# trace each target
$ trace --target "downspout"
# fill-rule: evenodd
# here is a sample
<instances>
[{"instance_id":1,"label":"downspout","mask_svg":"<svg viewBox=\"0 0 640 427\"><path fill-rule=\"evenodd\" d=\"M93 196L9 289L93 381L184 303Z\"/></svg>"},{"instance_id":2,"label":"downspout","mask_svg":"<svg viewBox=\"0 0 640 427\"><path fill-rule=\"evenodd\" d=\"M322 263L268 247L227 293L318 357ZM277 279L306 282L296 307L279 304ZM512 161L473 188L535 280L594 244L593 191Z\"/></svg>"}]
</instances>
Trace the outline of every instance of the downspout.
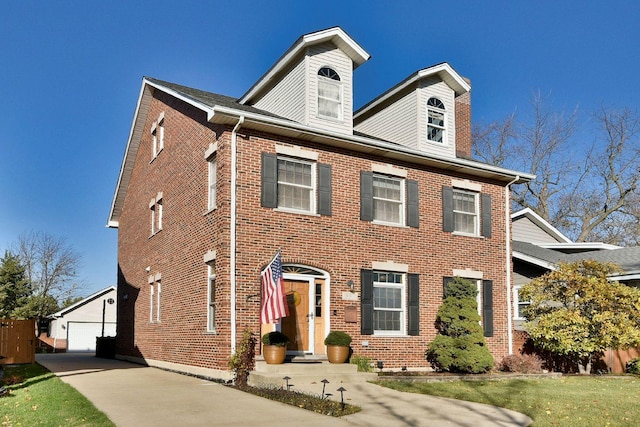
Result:
<instances>
[{"instance_id":1,"label":"downspout","mask_svg":"<svg viewBox=\"0 0 640 427\"><path fill-rule=\"evenodd\" d=\"M512 302L512 272L511 239L510 196L510 186L519 180L521 176L517 175L514 179L505 186L505 215L506 237L506 263L507 301L508 331L508 354L513 355L513 333Z\"/></svg>"},{"instance_id":2,"label":"downspout","mask_svg":"<svg viewBox=\"0 0 640 427\"><path fill-rule=\"evenodd\" d=\"M244 115L241 115L231 134L231 178L230 217L230 294L231 312L230 316L231 328L231 354L235 354L237 341L236 335L237 333L236 292L236 209L237 197L236 193L237 189L237 132L244 121Z\"/></svg>"}]
</instances>

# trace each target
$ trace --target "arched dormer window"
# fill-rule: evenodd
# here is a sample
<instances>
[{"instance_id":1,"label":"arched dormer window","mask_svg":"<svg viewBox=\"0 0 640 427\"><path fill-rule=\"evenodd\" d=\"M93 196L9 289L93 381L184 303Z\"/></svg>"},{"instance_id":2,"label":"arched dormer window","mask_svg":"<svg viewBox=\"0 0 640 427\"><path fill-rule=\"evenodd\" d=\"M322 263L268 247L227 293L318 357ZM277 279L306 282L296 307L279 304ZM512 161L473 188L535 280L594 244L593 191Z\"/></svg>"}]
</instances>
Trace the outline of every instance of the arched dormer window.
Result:
<instances>
[{"instance_id":1,"label":"arched dormer window","mask_svg":"<svg viewBox=\"0 0 640 427\"><path fill-rule=\"evenodd\" d=\"M340 77L336 71L329 67L322 67L318 72L318 117L341 120L342 116L342 86Z\"/></svg>"},{"instance_id":2,"label":"arched dormer window","mask_svg":"<svg viewBox=\"0 0 640 427\"><path fill-rule=\"evenodd\" d=\"M445 128L445 107L442 101L437 98L433 97L427 101L427 116L428 120L427 127L427 141L442 143L446 140L444 138Z\"/></svg>"}]
</instances>

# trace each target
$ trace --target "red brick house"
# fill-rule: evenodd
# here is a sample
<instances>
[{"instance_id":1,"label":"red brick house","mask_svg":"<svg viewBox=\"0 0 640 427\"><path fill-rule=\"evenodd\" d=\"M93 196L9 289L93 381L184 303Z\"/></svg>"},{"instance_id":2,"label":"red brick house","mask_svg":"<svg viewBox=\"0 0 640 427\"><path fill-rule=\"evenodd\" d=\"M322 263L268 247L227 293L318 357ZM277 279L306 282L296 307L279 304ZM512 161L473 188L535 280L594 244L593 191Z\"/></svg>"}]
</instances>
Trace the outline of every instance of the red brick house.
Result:
<instances>
[{"instance_id":1,"label":"red brick house","mask_svg":"<svg viewBox=\"0 0 640 427\"><path fill-rule=\"evenodd\" d=\"M445 62L416 72L358 110L353 112L353 71L369 59L369 54L338 27L302 36L239 100L151 78L144 78L110 214L108 226L118 228L118 357L178 370L220 377L228 375L228 360L246 328L258 333L279 327L291 337L290 354L321 357L326 351L322 341L330 329L351 333L353 353L382 361L386 367L425 367L425 348L435 335L434 322L446 279L458 275L478 282L480 308L489 347L497 360L512 352L510 213L510 184L528 181L532 176L471 160L470 83ZM278 325L260 325L260 273L280 249L282 256L286 292L291 314Z\"/></svg>"}]
</instances>

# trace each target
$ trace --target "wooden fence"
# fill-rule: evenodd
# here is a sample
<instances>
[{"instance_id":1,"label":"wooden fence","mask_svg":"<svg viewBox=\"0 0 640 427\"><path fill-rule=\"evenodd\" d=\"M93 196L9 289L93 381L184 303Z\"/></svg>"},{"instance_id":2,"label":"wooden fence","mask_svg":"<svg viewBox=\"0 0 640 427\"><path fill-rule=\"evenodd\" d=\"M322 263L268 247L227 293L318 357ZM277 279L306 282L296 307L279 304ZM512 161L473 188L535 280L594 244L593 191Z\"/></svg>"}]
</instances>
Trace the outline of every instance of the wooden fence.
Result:
<instances>
[{"instance_id":1,"label":"wooden fence","mask_svg":"<svg viewBox=\"0 0 640 427\"><path fill-rule=\"evenodd\" d=\"M24 320L0 319L0 355L4 359L0 359L0 363L5 364L23 364L35 362L36 332L34 319Z\"/></svg>"}]
</instances>

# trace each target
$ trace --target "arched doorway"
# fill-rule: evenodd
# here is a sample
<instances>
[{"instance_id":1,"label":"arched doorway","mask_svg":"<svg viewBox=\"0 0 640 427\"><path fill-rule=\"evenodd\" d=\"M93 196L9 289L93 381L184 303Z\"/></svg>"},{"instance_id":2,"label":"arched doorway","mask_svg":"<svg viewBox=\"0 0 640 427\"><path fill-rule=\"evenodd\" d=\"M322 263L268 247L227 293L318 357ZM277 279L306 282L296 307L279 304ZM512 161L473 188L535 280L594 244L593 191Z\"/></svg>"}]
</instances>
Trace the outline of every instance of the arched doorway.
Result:
<instances>
[{"instance_id":1,"label":"arched doorway","mask_svg":"<svg viewBox=\"0 0 640 427\"><path fill-rule=\"evenodd\" d=\"M324 338L329 329L329 301L330 279L328 273L315 268L296 264L283 264L283 273L285 293L290 315L282 319L280 326L281 330L289 337L291 341L288 347L288 354L307 355L325 354Z\"/></svg>"}]
</instances>

